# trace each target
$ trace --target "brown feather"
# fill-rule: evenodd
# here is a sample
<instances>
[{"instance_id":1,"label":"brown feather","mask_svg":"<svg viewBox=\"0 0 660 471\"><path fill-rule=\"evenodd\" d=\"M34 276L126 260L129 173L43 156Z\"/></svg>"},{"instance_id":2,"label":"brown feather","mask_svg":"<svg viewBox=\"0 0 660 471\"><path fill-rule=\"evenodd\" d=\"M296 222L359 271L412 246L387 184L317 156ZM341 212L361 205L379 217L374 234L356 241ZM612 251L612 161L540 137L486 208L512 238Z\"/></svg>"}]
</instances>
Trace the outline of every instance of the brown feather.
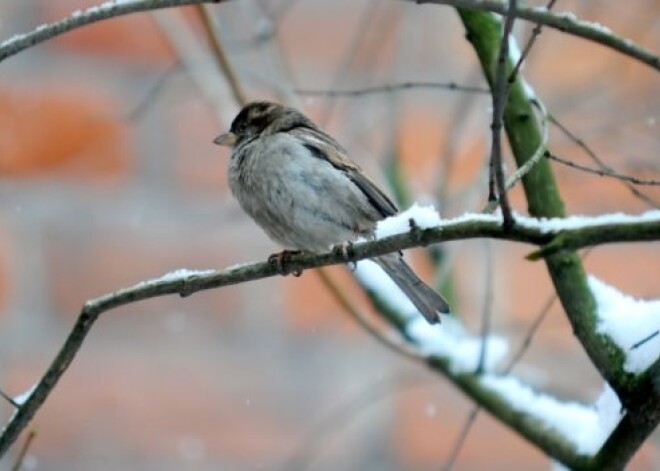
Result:
<instances>
[{"instance_id":1,"label":"brown feather","mask_svg":"<svg viewBox=\"0 0 660 471\"><path fill-rule=\"evenodd\" d=\"M383 218L396 214L398 209L394 203L386 196L382 190L365 175L361 168L348 157L346 151L330 136L317 128L301 127L303 126L286 131L301 140L304 144L317 158L321 158L329 162L336 168L344 172L358 187L365 195L370 202L377 210Z\"/></svg>"}]
</instances>

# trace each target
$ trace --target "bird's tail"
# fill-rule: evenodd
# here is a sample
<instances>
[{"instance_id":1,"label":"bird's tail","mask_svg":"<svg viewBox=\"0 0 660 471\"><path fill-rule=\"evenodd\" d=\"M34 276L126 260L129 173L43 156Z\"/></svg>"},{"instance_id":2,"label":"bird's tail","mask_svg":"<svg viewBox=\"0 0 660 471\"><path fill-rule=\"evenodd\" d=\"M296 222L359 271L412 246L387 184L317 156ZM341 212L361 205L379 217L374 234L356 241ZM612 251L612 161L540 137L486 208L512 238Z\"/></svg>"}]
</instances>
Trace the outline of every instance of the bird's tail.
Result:
<instances>
[{"instance_id":1,"label":"bird's tail","mask_svg":"<svg viewBox=\"0 0 660 471\"><path fill-rule=\"evenodd\" d=\"M398 253L392 253L373 259L388 275L404 293L430 324L440 323L440 313L450 314L449 305L443 297L423 282L412 270Z\"/></svg>"}]
</instances>

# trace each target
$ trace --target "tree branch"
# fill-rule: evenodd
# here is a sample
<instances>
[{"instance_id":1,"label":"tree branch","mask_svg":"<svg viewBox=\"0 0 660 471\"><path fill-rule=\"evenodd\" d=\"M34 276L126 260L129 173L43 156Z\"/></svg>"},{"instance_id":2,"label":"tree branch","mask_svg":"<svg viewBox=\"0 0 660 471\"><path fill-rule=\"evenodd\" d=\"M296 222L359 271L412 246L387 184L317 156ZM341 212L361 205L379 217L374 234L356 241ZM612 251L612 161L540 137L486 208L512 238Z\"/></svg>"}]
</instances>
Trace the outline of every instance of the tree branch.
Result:
<instances>
[{"instance_id":1,"label":"tree branch","mask_svg":"<svg viewBox=\"0 0 660 471\"><path fill-rule=\"evenodd\" d=\"M510 35L514 24L517 7L517 0L508 0L508 8L503 26L496 65L493 78L489 81L492 91L493 114L491 128L492 132L491 151L489 166L489 180L488 199L489 203L498 199L502 211L504 228L510 228L514 222L510 205L508 200L503 168L501 135L504 110L509 91L506 75L507 65L510 65L509 54L509 47Z\"/></svg>"},{"instance_id":2,"label":"tree branch","mask_svg":"<svg viewBox=\"0 0 660 471\"><path fill-rule=\"evenodd\" d=\"M638 385L633 394L627 397L623 405L627 408L626 413L593 460L594 465L591 469L602 471L614 471L623 469L646 439L656 428L660 422L660 394L656 382L660 376L660 358L658 358L639 380Z\"/></svg>"},{"instance_id":3,"label":"tree branch","mask_svg":"<svg viewBox=\"0 0 660 471\"><path fill-rule=\"evenodd\" d=\"M244 92L234 69L229 61L223 45L211 12L208 6L200 4L196 6L197 11L202 21L203 27L216 61L227 81L236 102L242 107L246 105L249 101Z\"/></svg>"},{"instance_id":4,"label":"tree branch","mask_svg":"<svg viewBox=\"0 0 660 471\"><path fill-rule=\"evenodd\" d=\"M95 22L133 13L180 6L208 3L221 3L229 0L135 0L119 2L113 1L107 2L102 5L75 12L70 16L54 23L42 25L30 32L16 35L0 43L0 62L22 51L54 37Z\"/></svg>"},{"instance_id":5,"label":"tree branch","mask_svg":"<svg viewBox=\"0 0 660 471\"><path fill-rule=\"evenodd\" d=\"M448 82L444 83L436 82L414 82L405 82L388 84L372 86L347 90L317 90L300 88L294 90L297 94L305 96L315 96L332 98L333 97L355 97L380 93L386 93L409 90L430 89L440 89L452 91L457 91L469 93L486 94L490 93L487 89L482 87L461 85L455 82Z\"/></svg>"},{"instance_id":6,"label":"tree branch","mask_svg":"<svg viewBox=\"0 0 660 471\"><path fill-rule=\"evenodd\" d=\"M185 271L172 273L158 279L140 283L86 302L73 328L63 346L44 375L24 402L20 406L0 436L0 457L4 455L44 402L74 358L94 323L103 312L138 301L171 294L187 296L199 291L275 276L280 273L277 262L258 262L215 271L193 272ZM544 225L533 219L519 217L517 225L506 232L502 227L501 218L479 215L443 223L437 227L423 229L416 227L411 231L374 241L358 243L352 247L351 261L357 261L412 247L453 240L476 238L492 238L541 245L549 243L560 234L573 240L573 245L584 246L623 241L660 240L660 211L656 217L632 218L630 222L603 225L600 219L594 218L591 223L578 228L566 229L556 233L547 231ZM347 262L346 254L339 250L333 250L323 254L304 253L292 256L286 266L293 271ZM615 240L607 236L612 233L618 234L621 239ZM472 379L465 384L472 385Z\"/></svg>"},{"instance_id":7,"label":"tree branch","mask_svg":"<svg viewBox=\"0 0 660 471\"><path fill-rule=\"evenodd\" d=\"M624 464L660 421L660 414L638 408L634 403L641 391L649 393L648 383L624 370L625 353L608 338L598 333L596 327L598 320L595 301L589 288L583 266L571 242L551 242L547 253L543 253L550 276L575 334L599 373L612 387L626 408L630 405L625 421L638 425L638 432L629 436L623 433L617 435L617 440L609 445L609 455L622 457ZM504 116L505 126L510 144L519 167L525 165L533 155L538 153L540 144L543 140L543 132L534 116L532 93L519 78L512 85ZM548 159L539 161L522 180L530 213L538 217L564 217L564 207ZM475 49L489 83L493 82L493 65L497 59L501 22L492 15L468 9L459 9L459 14L468 32L467 36ZM642 403L655 408L655 398L643 398ZM586 469L606 469L602 467L589 468L590 464L585 462ZM572 468L576 467L561 458L562 462Z\"/></svg>"},{"instance_id":8,"label":"tree branch","mask_svg":"<svg viewBox=\"0 0 660 471\"><path fill-rule=\"evenodd\" d=\"M615 178L635 185L656 186L660 186L660 180L654 179L645 179L621 174L614 171L602 168L593 168L579 164L551 153L547 153L546 157L554 161L571 168L588 173L594 174L600 176L605 176Z\"/></svg>"},{"instance_id":9,"label":"tree branch","mask_svg":"<svg viewBox=\"0 0 660 471\"><path fill-rule=\"evenodd\" d=\"M577 19L573 13L551 13L546 8L528 7L519 7L516 12L516 18L540 24L600 44L634 59L660 71L660 57L654 52L639 45L627 38L620 37L601 25ZM505 16L507 11L507 3L500 0L404 0L421 4L442 4L475 11L486 11Z\"/></svg>"}]
</instances>

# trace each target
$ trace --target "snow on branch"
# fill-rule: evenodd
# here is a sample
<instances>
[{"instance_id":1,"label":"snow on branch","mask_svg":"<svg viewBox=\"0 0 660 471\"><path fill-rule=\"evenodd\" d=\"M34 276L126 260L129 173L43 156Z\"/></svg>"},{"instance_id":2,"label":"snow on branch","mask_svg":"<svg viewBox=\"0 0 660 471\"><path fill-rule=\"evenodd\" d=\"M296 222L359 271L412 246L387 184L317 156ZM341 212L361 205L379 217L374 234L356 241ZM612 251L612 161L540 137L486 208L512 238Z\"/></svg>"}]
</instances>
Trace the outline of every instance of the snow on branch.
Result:
<instances>
[{"instance_id":1,"label":"snow on branch","mask_svg":"<svg viewBox=\"0 0 660 471\"><path fill-rule=\"evenodd\" d=\"M573 445L577 454L584 455L593 455L600 450L605 441L615 428L623 416L621 403L611 387L606 383L600 396L594 405L587 405L574 402L564 402L546 394L535 391L512 376L505 376L485 375L480 382L487 388L498 394L511 405L513 409L525 413L541 422L546 427L559 433Z\"/></svg>"},{"instance_id":2,"label":"snow on branch","mask_svg":"<svg viewBox=\"0 0 660 471\"><path fill-rule=\"evenodd\" d=\"M618 345L625 356L623 367L628 373L641 374L660 358L660 337L656 334L660 329L660 299L647 301L633 298L623 293L592 276L588 280L590 289L596 301L598 321L596 331L609 337Z\"/></svg>"},{"instance_id":3,"label":"snow on branch","mask_svg":"<svg viewBox=\"0 0 660 471\"><path fill-rule=\"evenodd\" d=\"M293 273L304 269L359 261L403 249L445 241L475 238L493 238L542 245L550 243L557 237L564 237L564 244L572 249L610 242L660 240L660 211L650 211L641 215L611 215L542 220L525 217L516 217L518 224L507 230L503 229L500 215L469 214L450 220L442 220L433 208L414 205L409 210L382 222L377 231L381 239L357 243L346 250L333 249L323 254L302 253L290 257L284 267ZM178 270L153 280L142 282L86 302L70 334L51 365L25 400L0 435L0 457L5 453L47 398L74 358L93 325L102 313L120 306L160 296L175 294L187 296L196 292L280 275L282 267L274 261L238 265L221 270ZM441 339L419 331L411 324L407 335L415 336L430 356L428 360L443 363L443 368L464 371L473 365L468 361L462 364L447 355L435 358L432 353L442 353L438 350ZM494 339L487 365L492 365L503 355L506 347ZM467 378L465 388L474 388L473 379ZM456 337L466 340L465 333Z\"/></svg>"}]
</instances>

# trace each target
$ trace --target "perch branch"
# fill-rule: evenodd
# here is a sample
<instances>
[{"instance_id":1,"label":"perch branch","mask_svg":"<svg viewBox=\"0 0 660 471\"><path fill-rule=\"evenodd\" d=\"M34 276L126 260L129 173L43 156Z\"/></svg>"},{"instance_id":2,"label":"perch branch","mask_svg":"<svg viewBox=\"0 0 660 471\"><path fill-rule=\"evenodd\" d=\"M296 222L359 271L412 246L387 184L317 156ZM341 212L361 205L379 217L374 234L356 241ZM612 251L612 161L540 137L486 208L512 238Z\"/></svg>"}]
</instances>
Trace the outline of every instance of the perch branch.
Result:
<instances>
[{"instance_id":1,"label":"perch branch","mask_svg":"<svg viewBox=\"0 0 660 471\"><path fill-rule=\"evenodd\" d=\"M277 262L257 262L216 271L194 272L190 274L171 275L132 286L85 302L73 328L61 349L34 389L20 406L0 435L0 458L4 455L47 398L74 358L93 325L102 313L121 306L156 297L173 294L187 296L199 291L231 285L278 275L281 270ZM611 224L586 224L579 228L565 230L557 234L549 233L538 227L534 227L532 219L518 218L519 224L507 231L502 228L501 218L491 217L487 221L481 215L463 221L444 223L438 227L426 229L416 228L412 231L369 242L357 243L353 246L351 261L357 261L417 246L454 240L476 238L490 238L521 242L537 245L547 244L560 234L567 239L563 242L570 245L572 249L604 243L631 241L660 240L660 218L627 223ZM337 249L323 254L304 253L291 256L286 267L293 271L336 264L346 263L346 255ZM469 381L470 389L474 387L473 381ZM619 238L613 238L610 234L616 234ZM530 222L526 228L524 221Z\"/></svg>"}]
</instances>

